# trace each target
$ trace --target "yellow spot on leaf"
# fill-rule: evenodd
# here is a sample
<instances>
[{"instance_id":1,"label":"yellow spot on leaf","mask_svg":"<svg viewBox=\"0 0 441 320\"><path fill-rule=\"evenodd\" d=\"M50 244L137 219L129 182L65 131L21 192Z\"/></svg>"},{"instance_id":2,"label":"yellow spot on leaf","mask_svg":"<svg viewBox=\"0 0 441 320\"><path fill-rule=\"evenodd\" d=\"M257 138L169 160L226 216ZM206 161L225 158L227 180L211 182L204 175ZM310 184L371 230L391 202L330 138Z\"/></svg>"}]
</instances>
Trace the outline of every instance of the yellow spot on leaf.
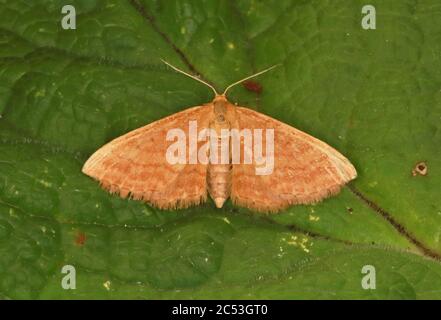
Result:
<instances>
[{"instance_id":1,"label":"yellow spot on leaf","mask_svg":"<svg viewBox=\"0 0 441 320\"><path fill-rule=\"evenodd\" d=\"M52 187L52 183L49 182L44 180L39 180L39 183L43 185L43 186L48 188L51 187Z\"/></svg>"},{"instance_id":2,"label":"yellow spot on leaf","mask_svg":"<svg viewBox=\"0 0 441 320\"><path fill-rule=\"evenodd\" d=\"M40 90L36 92L34 96L37 97L44 97L46 95L46 91L43 89L44 90Z\"/></svg>"},{"instance_id":3,"label":"yellow spot on leaf","mask_svg":"<svg viewBox=\"0 0 441 320\"><path fill-rule=\"evenodd\" d=\"M302 239L300 245L301 248L304 252L309 253L310 251L308 247L307 248L308 238L307 239L306 237ZM309 246L311 246L310 244Z\"/></svg>"},{"instance_id":4,"label":"yellow spot on leaf","mask_svg":"<svg viewBox=\"0 0 441 320\"><path fill-rule=\"evenodd\" d=\"M298 246L296 245L298 245L297 241L298 237L296 236L291 236L288 241L285 240L288 245Z\"/></svg>"},{"instance_id":5,"label":"yellow spot on leaf","mask_svg":"<svg viewBox=\"0 0 441 320\"><path fill-rule=\"evenodd\" d=\"M111 282L109 280L105 282L104 281L103 285L107 291L110 291L111 286Z\"/></svg>"}]
</instances>

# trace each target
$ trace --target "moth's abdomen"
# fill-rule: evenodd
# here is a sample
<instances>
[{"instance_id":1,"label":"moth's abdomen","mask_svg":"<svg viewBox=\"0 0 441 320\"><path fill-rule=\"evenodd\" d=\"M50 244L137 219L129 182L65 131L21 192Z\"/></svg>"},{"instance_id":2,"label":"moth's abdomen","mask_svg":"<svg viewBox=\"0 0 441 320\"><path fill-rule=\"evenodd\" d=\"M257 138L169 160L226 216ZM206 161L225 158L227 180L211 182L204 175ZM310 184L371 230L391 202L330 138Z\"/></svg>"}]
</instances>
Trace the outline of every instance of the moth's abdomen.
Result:
<instances>
[{"instance_id":1,"label":"moth's abdomen","mask_svg":"<svg viewBox=\"0 0 441 320\"><path fill-rule=\"evenodd\" d=\"M216 135L210 137L210 153L209 162L207 170L207 184L208 192L218 208L222 207L224 203L229 197L231 192L232 170L230 151L230 126L228 110L224 100L220 99L213 102L214 110L214 119L210 124L210 129ZM215 144L211 143L215 141Z\"/></svg>"},{"instance_id":2,"label":"moth's abdomen","mask_svg":"<svg viewBox=\"0 0 441 320\"><path fill-rule=\"evenodd\" d=\"M210 195L214 201L216 205L216 207L221 208L230 195L231 188L231 184L232 164L208 164L207 180L208 190Z\"/></svg>"}]
</instances>

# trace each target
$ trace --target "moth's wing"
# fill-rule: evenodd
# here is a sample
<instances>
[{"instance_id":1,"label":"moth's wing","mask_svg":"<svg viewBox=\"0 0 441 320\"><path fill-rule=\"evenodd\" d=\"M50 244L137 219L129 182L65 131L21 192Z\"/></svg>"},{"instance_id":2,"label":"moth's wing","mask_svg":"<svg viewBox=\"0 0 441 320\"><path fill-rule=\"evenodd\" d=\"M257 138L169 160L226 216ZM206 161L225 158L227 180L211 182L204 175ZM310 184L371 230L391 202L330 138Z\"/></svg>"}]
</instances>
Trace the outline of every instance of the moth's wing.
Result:
<instances>
[{"instance_id":1,"label":"moth's wing","mask_svg":"<svg viewBox=\"0 0 441 320\"><path fill-rule=\"evenodd\" d=\"M161 209L174 208L183 208L203 202L207 199L206 178L206 165L200 164L170 164L166 159L167 148L175 141L166 141L167 132L172 129L181 129L188 138L189 128L189 121L197 121L198 131L207 127L213 111L212 105L208 104L201 106L194 107L172 115L130 132L113 140L96 151L84 164L82 172L99 181L102 187L113 193L117 193L122 197L130 197L134 199L143 200ZM185 152L189 152L188 145Z\"/></svg>"},{"instance_id":2,"label":"moth's wing","mask_svg":"<svg viewBox=\"0 0 441 320\"><path fill-rule=\"evenodd\" d=\"M352 164L340 153L325 143L303 132L272 118L247 108L236 107L236 124L240 129L247 128L252 129L274 129L274 166L271 174L265 175L256 175L256 161L251 164L233 164L231 198L233 203L259 211L266 212L276 212L293 204L308 204L317 202L331 195L338 193L343 185L356 177L357 173ZM262 147L265 151L266 136L264 130L262 134L263 138Z\"/></svg>"}]
</instances>

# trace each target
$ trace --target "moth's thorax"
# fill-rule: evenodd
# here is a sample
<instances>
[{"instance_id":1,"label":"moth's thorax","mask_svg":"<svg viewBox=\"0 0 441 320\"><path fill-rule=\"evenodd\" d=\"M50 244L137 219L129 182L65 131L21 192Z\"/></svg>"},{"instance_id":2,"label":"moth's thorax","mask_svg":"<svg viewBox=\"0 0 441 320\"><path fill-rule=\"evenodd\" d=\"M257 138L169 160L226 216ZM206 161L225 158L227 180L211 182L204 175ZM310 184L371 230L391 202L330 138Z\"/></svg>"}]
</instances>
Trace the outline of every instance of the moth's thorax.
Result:
<instances>
[{"instance_id":1,"label":"moth's thorax","mask_svg":"<svg viewBox=\"0 0 441 320\"><path fill-rule=\"evenodd\" d=\"M226 119L227 107L227 101L225 97L221 96L217 96L213 101L214 112L215 116L215 121L220 124L224 123Z\"/></svg>"}]
</instances>

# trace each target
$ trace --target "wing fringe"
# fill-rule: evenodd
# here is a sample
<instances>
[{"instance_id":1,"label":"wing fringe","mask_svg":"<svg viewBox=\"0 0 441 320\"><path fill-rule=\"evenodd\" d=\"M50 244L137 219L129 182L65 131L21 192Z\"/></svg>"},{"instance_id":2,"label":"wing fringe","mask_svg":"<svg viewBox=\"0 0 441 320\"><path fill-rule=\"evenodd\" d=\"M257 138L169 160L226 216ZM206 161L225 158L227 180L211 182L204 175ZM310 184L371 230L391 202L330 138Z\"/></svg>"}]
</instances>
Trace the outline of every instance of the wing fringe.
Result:
<instances>
[{"instance_id":1,"label":"wing fringe","mask_svg":"<svg viewBox=\"0 0 441 320\"><path fill-rule=\"evenodd\" d=\"M95 180L99 181L100 187L107 191L112 195L116 195L122 198L127 199L135 200L144 202L150 205L163 210L184 209L188 208L192 206L201 204L206 202L207 198L207 192L195 198L186 198L176 199L172 200L164 198L152 199L151 197L154 193L153 191L148 193L144 192L135 192L127 189L121 188L117 185L108 183L109 182L104 181Z\"/></svg>"},{"instance_id":2,"label":"wing fringe","mask_svg":"<svg viewBox=\"0 0 441 320\"><path fill-rule=\"evenodd\" d=\"M322 190L311 195L311 197L303 199L296 198L286 201L274 206L264 201L250 199L231 196L231 199L234 205L251 209L260 213L267 214L273 214L278 213L282 210L286 209L294 205L306 205L317 204L325 199L338 194L342 188L345 184L337 184L332 187L328 189Z\"/></svg>"}]
</instances>

